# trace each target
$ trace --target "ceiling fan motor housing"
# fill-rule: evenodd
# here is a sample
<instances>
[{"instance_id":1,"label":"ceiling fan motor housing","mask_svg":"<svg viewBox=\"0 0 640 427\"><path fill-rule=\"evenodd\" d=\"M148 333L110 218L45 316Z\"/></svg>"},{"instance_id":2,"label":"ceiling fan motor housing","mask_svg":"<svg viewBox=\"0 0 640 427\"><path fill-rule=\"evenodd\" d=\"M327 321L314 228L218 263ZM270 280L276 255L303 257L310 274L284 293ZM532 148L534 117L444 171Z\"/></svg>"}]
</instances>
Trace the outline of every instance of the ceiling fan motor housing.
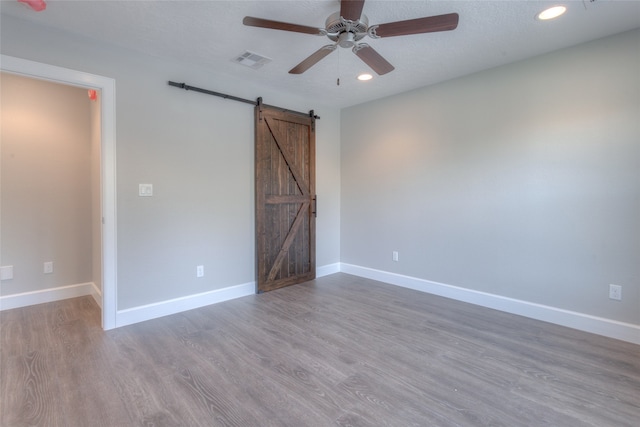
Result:
<instances>
[{"instance_id":1,"label":"ceiling fan motor housing","mask_svg":"<svg viewBox=\"0 0 640 427\"><path fill-rule=\"evenodd\" d=\"M328 38L335 42L337 42L340 47L347 48L353 47L356 43L367 35L368 25L368 18L363 13L358 21L354 21L346 20L340 16L340 12L336 12L328 17L325 23L325 30L326 28Z\"/></svg>"}]
</instances>

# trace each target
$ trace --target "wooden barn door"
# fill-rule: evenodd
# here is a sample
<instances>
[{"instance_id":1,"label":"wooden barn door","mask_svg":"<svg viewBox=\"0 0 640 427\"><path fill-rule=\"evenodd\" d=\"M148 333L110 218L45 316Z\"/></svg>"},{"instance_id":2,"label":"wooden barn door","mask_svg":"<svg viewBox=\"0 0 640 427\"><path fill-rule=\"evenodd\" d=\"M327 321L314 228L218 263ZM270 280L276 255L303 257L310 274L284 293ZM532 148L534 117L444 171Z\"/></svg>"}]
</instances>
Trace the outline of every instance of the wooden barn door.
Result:
<instances>
[{"instance_id":1,"label":"wooden barn door","mask_svg":"<svg viewBox=\"0 0 640 427\"><path fill-rule=\"evenodd\" d=\"M255 172L256 186L257 292L259 293L315 279L315 212L316 208L315 185L315 119L312 113L306 115L266 106L260 103L256 108Z\"/></svg>"}]
</instances>

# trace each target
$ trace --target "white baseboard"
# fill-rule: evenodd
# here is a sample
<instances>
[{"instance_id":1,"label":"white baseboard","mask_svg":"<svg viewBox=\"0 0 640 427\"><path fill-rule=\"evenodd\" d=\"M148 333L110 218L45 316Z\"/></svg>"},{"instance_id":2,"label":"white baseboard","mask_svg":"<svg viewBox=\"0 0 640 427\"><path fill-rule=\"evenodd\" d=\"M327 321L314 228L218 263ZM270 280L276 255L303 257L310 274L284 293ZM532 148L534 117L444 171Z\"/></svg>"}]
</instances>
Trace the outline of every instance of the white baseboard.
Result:
<instances>
[{"instance_id":1,"label":"white baseboard","mask_svg":"<svg viewBox=\"0 0 640 427\"><path fill-rule=\"evenodd\" d=\"M255 294L256 282L250 282L244 284L232 286L208 292L178 298L123 310L117 311L116 318L116 327L124 326L161 317L226 301L237 298ZM316 277L320 277L340 272L340 262L316 268Z\"/></svg>"},{"instance_id":2,"label":"white baseboard","mask_svg":"<svg viewBox=\"0 0 640 427\"><path fill-rule=\"evenodd\" d=\"M506 297L384 271L343 263L336 263L317 268L316 276L321 277L339 272L350 274L444 297L572 328L633 343L640 344L640 325L631 324ZM124 326L254 294L255 290L255 281L243 284L124 310L116 312L116 327ZM102 292L91 282L4 296L0 296L0 311L88 295L91 295L98 305L102 305Z\"/></svg>"},{"instance_id":3,"label":"white baseboard","mask_svg":"<svg viewBox=\"0 0 640 427\"><path fill-rule=\"evenodd\" d=\"M316 277L318 278L329 275L337 273L341 271L341 269L340 271L341 266L339 262L337 263L331 264L319 267L316 268Z\"/></svg>"},{"instance_id":4,"label":"white baseboard","mask_svg":"<svg viewBox=\"0 0 640 427\"><path fill-rule=\"evenodd\" d=\"M543 305L440 283L417 278L349 264L340 263L340 271L346 273L386 283L453 299L534 319L544 321L571 328L633 343L640 344L640 325L631 324Z\"/></svg>"},{"instance_id":5,"label":"white baseboard","mask_svg":"<svg viewBox=\"0 0 640 427\"><path fill-rule=\"evenodd\" d=\"M116 315L115 327L120 327L169 315L249 295L255 294L255 281L243 284L232 286L203 293L178 298L123 310L117 310ZM4 310L49 302L86 295L91 295L99 306L102 307L102 292L92 282L83 284L74 285L39 291L0 297L0 310ZM316 276L320 277L340 272L340 263L329 264L316 268Z\"/></svg>"},{"instance_id":6,"label":"white baseboard","mask_svg":"<svg viewBox=\"0 0 640 427\"><path fill-rule=\"evenodd\" d=\"M190 310L217 303L222 302L241 297L255 294L255 282L250 282L245 284L237 285L202 293L173 299L123 310L118 310L116 314L116 327L124 326Z\"/></svg>"},{"instance_id":7,"label":"white baseboard","mask_svg":"<svg viewBox=\"0 0 640 427\"><path fill-rule=\"evenodd\" d=\"M91 284L93 285L91 295L98 306L102 309L103 305L103 303L102 290L97 287L94 283Z\"/></svg>"},{"instance_id":8,"label":"white baseboard","mask_svg":"<svg viewBox=\"0 0 640 427\"><path fill-rule=\"evenodd\" d=\"M90 295L101 305L101 293L93 283L87 283L77 284L35 291L3 296L0 297L0 311L56 301L83 296Z\"/></svg>"}]
</instances>

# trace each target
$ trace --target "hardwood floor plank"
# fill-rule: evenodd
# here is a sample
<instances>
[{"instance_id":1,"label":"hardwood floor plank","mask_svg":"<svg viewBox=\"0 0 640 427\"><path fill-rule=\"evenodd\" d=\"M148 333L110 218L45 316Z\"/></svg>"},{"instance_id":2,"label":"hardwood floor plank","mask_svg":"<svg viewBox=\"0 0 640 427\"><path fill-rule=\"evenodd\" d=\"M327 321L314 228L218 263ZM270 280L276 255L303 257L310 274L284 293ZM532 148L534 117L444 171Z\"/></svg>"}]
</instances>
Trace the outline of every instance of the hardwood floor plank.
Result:
<instances>
[{"instance_id":1,"label":"hardwood floor plank","mask_svg":"<svg viewBox=\"0 0 640 427\"><path fill-rule=\"evenodd\" d=\"M233 398L207 379L209 378L196 366L190 369L186 368L180 372L179 381L192 396L206 411L210 416L210 420L215 421L219 425L229 426L248 425L258 425L258 420L252 418L248 412L241 410L243 409L229 398Z\"/></svg>"},{"instance_id":2,"label":"hardwood floor plank","mask_svg":"<svg viewBox=\"0 0 640 427\"><path fill-rule=\"evenodd\" d=\"M8 310L0 312L0 355L7 357L25 354L28 350L28 331L26 327L25 310Z\"/></svg>"},{"instance_id":3,"label":"hardwood floor plank","mask_svg":"<svg viewBox=\"0 0 640 427\"><path fill-rule=\"evenodd\" d=\"M109 366L114 375L112 380L117 394L128 415L129 419L137 425L152 425L153 420L163 420L163 425L189 425L202 416L202 413L196 411L195 417L191 408L177 392L177 384L172 373L195 361L187 353L177 357L172 349L176 349L175 344L159 339L166 337L166 330L161 324L167 319L161 319L157 327L147 324L135 325L124 330L113 331L113 341L109 343ZM153 347L145 346L147 342L163 343L164 347L157 345Z\"/></svg>"},{"instance_id":4,"label":"hardwood floor plank","mask_svg":"<svg viewBox=\"0 0 640 427\"><path fill-rule=\"evenodd\" d=\"M54 426L65 426L66 422L63 415L54 403L58 394L55 380L50 373L50 368L46 355L38 351L32 351L19 358L22 366L18 370L19 381L14 384L15 388L13 392L17 392L15 402L18 408L15 418L9 416L9 423L43 426L47 425Z\"/></svg>"}]
</instances>

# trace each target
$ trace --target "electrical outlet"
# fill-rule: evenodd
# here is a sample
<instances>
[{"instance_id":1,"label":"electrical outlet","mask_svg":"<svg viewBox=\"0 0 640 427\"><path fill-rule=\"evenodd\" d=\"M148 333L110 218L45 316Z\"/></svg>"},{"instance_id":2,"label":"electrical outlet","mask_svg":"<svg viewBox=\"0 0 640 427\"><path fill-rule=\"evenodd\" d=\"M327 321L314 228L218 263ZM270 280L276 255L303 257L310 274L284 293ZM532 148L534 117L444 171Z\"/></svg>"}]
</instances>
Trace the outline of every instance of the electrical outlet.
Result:
<instances>
[{"instance_id":1,"label":"electrical outlet","mask_svg":"<svg viewBox=\"0 0 640 427\"><path fill-rule=\"evenodd\" d=\"M0 267L0 280L9 280L13 279L13 267L14 266L10 265L8 266L4 266Z\"/></svg>"},{"instance_id":2,"label":"electrical outlet","mask_svg":"<svg viewBox=\"0 0 640 427\"><path fill-rule=\"evenodd\" d=\"M399 260L399 255L398 251L393 251L392 254L392 259L394 262L398 262Z\"/></svg>"},{"instance_id":3,"label":"electrical outlet","mask_svg":"<svg viewBox=\"0 0 640 427\"><path fill-rule=\"evenodd\" d=\"M622 286L613 284L609 284L609 298L615 300L621 300L622 298Z\"/></svg>"},{"instance_id":4,"label":"electrical outlet","mask_svg":"<svg viewBox=\"0 0 640 427\"><path fill-rule=\"evenodd\" d=\"M49 274L53 273L53 262L49 261L51 262L45 262L44 265L43 270L44 274Z\"/></svg>"},{"instance_id":5,"label":"electrical outlet","mask_svg":"<svg viewBox=\"0 0 640 427\"><path fill-rule=\"evenodd\" d=\"M204 266L200 265L196 267L196 277L200 278L204 276Z\"/></svg>"}]
</instances>

